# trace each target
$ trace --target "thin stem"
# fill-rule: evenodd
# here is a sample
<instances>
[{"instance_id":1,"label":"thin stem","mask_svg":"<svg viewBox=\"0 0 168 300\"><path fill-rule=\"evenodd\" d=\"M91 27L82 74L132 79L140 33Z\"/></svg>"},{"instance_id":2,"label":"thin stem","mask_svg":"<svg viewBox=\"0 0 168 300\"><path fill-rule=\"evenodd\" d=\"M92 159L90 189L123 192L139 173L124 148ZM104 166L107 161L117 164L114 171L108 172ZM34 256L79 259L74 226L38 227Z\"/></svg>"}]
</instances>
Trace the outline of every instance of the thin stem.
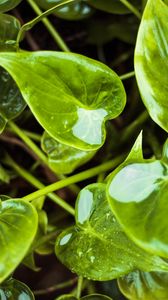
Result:
<instances>
[{"instance_id":1,"label":"thin stem","mask_svg":"<svg viewBox=\"0 0 168 300\"><path fill-rule=\"evenodd\" d=\"M78 278L75 278L71 279L65 282L61 283L58 284L58 283L50 287L43 289L34 291L34 293L36 296L39 295L44 295L50 293L51 293L58 290L68 288L66 287L70 287L76 283L77 279Z\"/></svg>"},{"instance_id":2,"label":"thin stem","mask_svg":"<svg viewBox=\"0 0 168 300\"><path fill-rule=\"evenodd\" d=\"M6 164L11 167L22 177L28 182L35 187L39 189L41 189L45 188L45 185L39 181L39 180L26 170L15 162L9 154L7 154L5 159L4 162ZM74 211L73 207L72 207L61 198L55 194L53 193L49 193L47 196L55 203L61 207L72 215L74 215Z\"/></svg>"},{"instance_id":3,"label":"thin stem","mask_svg":"<svg viewBox=\"0 0 168 300\"><path fill-rule=\"evenodd\" d=\"M135 76L135 71L134 71L127 73L120 76L120 78L122 81L133 77Z\"/></svg>"},{"instance_id":4,"label":"thin stem","mask_svg":"<svg viewBox=\"0 0 168 300\"><path fill-rule=\"evenodd\" d=\"M131 3L126 0L119 0L122 4L126 6L137 18L141 20L141 14L136 7L131 4Z\"/></svg>"},{"instance_id":5,"label":"thin stem","mask_svg":"<svg viewBox=\"0 0 168 300\"><path fill-rule=\"evenodd\" d=\"M16 135L20 137L31 150L33 150L33 151L40 159L44 164L48 165L48 160L46 156L44 154L32 140L26 135L24 131L19 128L14 122L10 121L8 123L9 127L13 130L12 131L16 133Z\"/></svg>"},{"instance_id":6,"label":"thin stem","mask_svg":"<svg viewBox=\"0 0 168 300\"><path fill-rule=\"evenodd\" d=\"M78 300L79 299L81 295L83 283L83 277L81 276L79 276L78 281L77 290L76 295Z\"/></svg>"},{"instance_id":7,"label":"thin stem","mask_svg":"<svg viewBox=\"0 0 168 300\"><path fill-rule=\"evenodd\" d=\"M31 29L40 21L42 21L45 25L48 30L56 42L62 50L67 52L71 51L69 49L59 34L53 26L50 21L46 19L46 17L54 12L54 10L63 6L70 3L72 3L76 0L66 0L63 2L56 5L52 8L44 12L42 12L34 1L35 0L27 0L30 5L36 13L38 16L34 19L27 23L22 26L18 34L16 44L19 45L19 43L24 33L25 32Z\"/></svg>"},{"instance_id":8,"label":"thin stem","mask_svg":"<svg viewBox=\"0 0 168 300\"><path fill-rule=\"evenodd\" d=\"M30 138L31 139L37 142L41 143L41 135L33 132L31 132L27 130L23 130L24 134Z\"/></svg>"},{"instance_id":9,"label":"thin stem","mask_svg":"<svg viewBox=\"0 0 168 300\"><path fill-rule=\"evenodd\" d=\"M24 199L22 200L31 201L37 198L45 195L52 192L68 186L74 183L76 183L93 177L103 172L105 172L113 169L123 161L125 157L125 154L123 154L115 158L96 167L94 167L90 169L79 173L70 177L69 177L47 186L44 188L28 195L22 198Z\"/></svg>"}]
</instances>

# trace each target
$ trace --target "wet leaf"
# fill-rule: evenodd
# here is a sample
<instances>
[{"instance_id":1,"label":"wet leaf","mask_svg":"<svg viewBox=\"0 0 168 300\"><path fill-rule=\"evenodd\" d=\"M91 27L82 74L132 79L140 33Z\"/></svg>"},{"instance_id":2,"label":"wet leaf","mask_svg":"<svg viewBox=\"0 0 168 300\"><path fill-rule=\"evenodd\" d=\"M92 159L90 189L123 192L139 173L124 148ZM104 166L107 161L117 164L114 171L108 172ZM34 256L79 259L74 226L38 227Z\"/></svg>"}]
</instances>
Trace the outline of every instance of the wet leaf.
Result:
<instances>
[{"instance_id":1,"label":"wet leaf","mask_svg":"<svg viewBox=\"0 0 168 300\"><path fill-rule=\"evenodd\" d=\"M30 289L23 283L17 280L13 279L9 279L2 284L0 286L0 299L5 300L35 300L34 296Z\"/></svg>"},{"instance_id":2,"label":"wet leaf","mask_svg":"<svg viewBox=\"0 0 168 300\"><path fill-rule=\"evenodd\" d=\"M17 36L18 33L21 26L19 21L14 17L10 15L0 13L0 51L15 51L15 44Z\"/></svg>"},{"instance_id":3,"label":"wet leaf","mask_svg":"<svg viewBox=\"0 0 168 300\"><path fill-rule=\"evenodd\" d=\"M161 0L148 0L139 30L135 52L135 68L136 76L140 92L144 103L147 108L150 115L153 120L160 126L168 132L168 118L167 120L168 108L167 104L168 92L167 78L168 70L168 21L168 3Z\"/></svg>"},{"instance_id":4,"label":"wet leaf","mask_svg":"<svg viewBox=\"0 0 168 300\"><path fill-rule=\"evenodd\" d=\"M103 64L92 59L76 54L46 51L44 51L30 53L26 52L18 53L1 53L0 58L0 65L7 69L17 83L26 102L39 122L50 135L60 142L82 150L95 150L101 147L105 140L105 121L117 117L122 111L125 105L126 98L124 88L120 79L113 71Z\"/></svg>"},{"instance_id":5,"label":"wet leaf","mask_svg":"<svg viewBox=\"0 0 168 300\"><path fill-rule=\"evenodd\" d=\"M128 299L133 300L167 300L168 298L168 288L167 284L168 280L168 273L158 272L150 272L152 273L141 272L137 270L138 271L136 271L118 279L118 281L119 287L121 291Z\"/></svg>"},{"instance_id":6,"label":"wet leaf","mask_svg":"<svg viewBox=\"0 0 168 300\"><path fill-rule=\"evenodd\" d=\"M138 268L144 271L161 270L165 270L168 268L166 263L161 259L146 252L136 246L125 234L116 220L109 206L106 196L106 184L92 184L81 190L77 200L75 212L76 225L62 232L56 242L56 255L71 271L93 280L109 280L130 272Z\"/></svg>"},{"instance_id":7,"label":"wet leaf","mask_svg":"<svg viewBox=\"0 0 168 300\"><path fill-rule=\"evenodd\" d=\"M9 276L19 264L22 260L26 254L35 236L37 229L37 214L35 210L32 205L21 200L14 200L10 199L12 200L7 200L1 203L0 216L0 245L1 249L0 254L0 283Z\"/></svg>"},{"instance_id":8,"label":"wet leaf","mask_svg":"<svg viewBox=\"0 0 168 300\"><path fill-rule=\"evenodd\" d=\"M141 157L140 149L138 151L137 144L140 148L140 137L139 138L125 162L120 166L110 175L108 179L107 194L112 210L122 227L131 239L138 245L145 250L153 254L168 257L168 239L167 232L168 222L167 218L168 208L167 202L168 188L168 165L162 160L152 160L150 159L146 160Z\"/></svg>"},{"instance_id":9,"label":"wet leaf","mask_svg":"<svg viewBox=\"0 0 168 300\"><path fill-rule=\"evenodd\" d=\"M56 16L57 16L64 19L71 20L78 20L86 18L90 16L94 11L94 9L88 5L85 1L81 0L83 1L78 1L78 3L72 3L68 4L61 8L56 9L55 12ZM51 0L53 1L47 0L36 0L36 3L41 7L46 10L53 7L58 4L62 2L62 0Z\"/></svg>"},{"instance_id":10,"label":"wet leaf","mask_svg":"<svg viewBox=\"0 0 168 300\"><path fill-rule=\"evenodd\" d=\"M86 163L87 162L95 155L96 151L83 151L61 143L52 138L47 132L44 132L43 136L42 137L42 148L44 152L46 152L48 159L49 164L51 167L53 169L58 173L66 174L71 173L78 167Z\"/></svg>"}]
</instances>

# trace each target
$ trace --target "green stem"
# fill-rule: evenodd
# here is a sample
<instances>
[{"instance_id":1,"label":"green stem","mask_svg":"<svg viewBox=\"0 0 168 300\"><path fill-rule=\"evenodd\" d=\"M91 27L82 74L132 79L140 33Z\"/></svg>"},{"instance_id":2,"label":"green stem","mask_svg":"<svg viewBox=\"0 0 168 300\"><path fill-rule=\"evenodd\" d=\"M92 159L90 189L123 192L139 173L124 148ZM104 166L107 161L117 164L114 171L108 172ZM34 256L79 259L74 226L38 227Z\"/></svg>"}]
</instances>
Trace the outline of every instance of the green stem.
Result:
<instances>
[{"instance_id":1,"label":"green stem","mask_svg":"<svg viewBox=\"0 0 168 300\"><path fill-rule=\"evenodd\" d=\"M33 186L41 190L45 188L45 185L41 183L38 179L15 162L9 154L7 154L4 163L11 167L22 177ZM73 207L72 207L61 198L57 196L57 195L53 193L49 193L47 196L55 203L61 207L72 215L74 215L74 211Z\"/></svg>"},{"instance_id":2,"label":"green stem","mask_svg":"<svg viewBox=\"0 0 168 300\"><path fill-rule=\"evenodd\" d=\"M148 120L149 116L148 112L146 111L144 111L144 112L140 114L140 117L139 115L135 121L134 121L124 129L121 137L121 141L124 142L131 138L132 136L135 132L137 130Z\"/></svg>"},{"instance_id":3,"label":"green stem","mask_svg":"<svg viewBox=\"0 0 168 300\"><path fill-rule=\"evenodd\" d=\"M10 121L8 123L9 126L12 130L14 132L19 136L32 151L39 157L42 162L48 166L48 160L46 156L44 154L32 140L26 135L24 131L19 128L14 122Z\"/></svg>"},{"instance_id":4,"label":"green stem","mask_svg":"<svg viewBox=\"0 0 168 300\"><path fill-rule=\"evenodd\" d=\"M23 133L31 139L37 142L41 143L41 135L33 132L31 132L27 130L23 130Z\"/></svg>"},{"instance_id":5,"label":"green stem","mask_svg":"<svg viewBox=\"0 0 168 300\"><path fill-rule=\"evenodd\" d=\"M115 158L96 167L94 167L88 170L81 172L70 177L69 177L47 186L44 188L28 195L22 198L24 199L22 200L31 201L37 198L45 195L52 192L68 186L75 183L94 177L103 172L105 172L113 169L123 161L125 157L125 154L123 154Z\"/></svg>"},{"instance_id":6,"label":"green stem","mask_svg":"<svg viewBox=\"0 0 168 300\"><path fill-rule=\"evenodd\" d=\"M121 81L122 80L125 80L131 78L135 76L135 71L133 71L128 73L127 73L120 76Z\"/></svg>"},{"instance_id":7,"label":"green stem","mask_svg":"<svg viewBox=\"0 0 168 300\"><path fill-rule=\"evenodd\" d=\"M77 292L76 293L77 299L80 299L81 294L82 290L83 282L83 277L81 276L80 275L78 279Z\"/></svg>"},{"instance_id":8,"label":"green stem","mask_svg":"<svg viewBox=\"0 0 168 300\"><path fill-rule=\"evenodd\" d=\"M36 296L39 295L45 295L49 293L51 293L58 290L68 288L66 287L70 287L76 283L77 279L78 278L74 278L72 279L71 279L65 282L57 284L54 285L45 289L38 290L34 291L34 293Z\"/></svg>"},{"instance_id":9,"label":"green stem","mask_svg":"<svg viewBox=\"0 0 168 300\"><path fill-rule=\"evenodd\" d=\"M137 8L130 3L129 1L125 0L119 0L122 4L126 6L137 18L141 20L141 15Z\"/></svg>"},{"instance_id":10,"label":"green stem","mask_svg":"<svg viewBox=\"0 0 168 300\"><path fill-rule=\"evenodd\" d=\"M20 30L17 37L17 45L19 45L19 43L24 33L25 32L29 30L34 26L40 21L42 21L52 36L55 41L63 51L67 52L71 51L70 50L54 27L48 19L46 19L47 16L54 12L54 10L67 4L74 2L76 0L67 0L63 2L44 12L42 12L34 1L35 0L27 0L29 4L38 16L36 18L29 22L23 25Z\"/></svg>"}]
</instances>

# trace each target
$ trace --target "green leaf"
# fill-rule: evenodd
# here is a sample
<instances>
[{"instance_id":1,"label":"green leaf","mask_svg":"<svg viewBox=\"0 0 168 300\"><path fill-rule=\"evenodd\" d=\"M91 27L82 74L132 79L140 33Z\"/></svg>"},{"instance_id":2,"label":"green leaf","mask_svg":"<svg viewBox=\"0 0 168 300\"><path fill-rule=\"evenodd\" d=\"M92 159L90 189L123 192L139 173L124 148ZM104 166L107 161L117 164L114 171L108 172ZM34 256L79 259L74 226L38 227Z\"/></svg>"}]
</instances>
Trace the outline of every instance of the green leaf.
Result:
<instances>
[{"instance_id":1,"label":"green leaf","mask_svg":"<svg viewBox=\"0 0 168 300\"><path fill-rule=\"evenodd\" d=\"M1 0L0 5L0 12L5 12L10 10L16 7L22 0Z\"/></svg>"},{"instance_id":2,"label":"green leaf","mask_svg":"<svg viewBox=\"0 0 168 300\"><path fill-rule=\"evenodd\" d=\"M94 295L92 295L85 296L79 299L83 300L113 300L109 297L104 295L96 294L92 294ZM67 299L72 300L78 300L77 298L71 295L64 295L59 297L55 300L67 300L65 299L69 300Z\"/></svg>"},{"instance_id":3,"label":"green leaf","mask_svg":"<svg viewBox=\"0 0 168 300\"><path fill-rule=\"evenodd\" d=\"M119 77L109 68L101 63L86 57L77 54L43 51L44 52L5 53L1 53L0 58L0 65L7 69L17 83L26 102L39 122L51 136L60 142L82 150L95 150L101 147L105 140L105 121L117 117L122 111L125 105L126 96L123 85Z\"/></svg>"},{"instance_id":4,"label":"green leaf","mask_svg":"<svg viewBox=\"0 0 168 300\"><path fill-rule=\"evenodd\" d=\"M159 256L168 257L168 238L167 233L168 221L167 217L168 209L167 199L168 193L168 167L163 160L146 160L141 157L135 156L130 154L124 163L120 166L108 177L107 194L112 210L121 225L129 237L138 245L145 250ZM132 154L134 151L134 147L131 152Z\"/></svg>"},{"instance_id":5,"label":"green leaf","mask_svg":"<svg viewBox=\"0 0 168 300\"><path fill-rule=\"evenodd\" d=\"M37 214L35 210L32 205L21 200L7 200L2 203L0 214L0 249L1 247L0 256L0 282L1 282L10 275L19 264L22 260L26 254L35 236L37 229Z\"/></svg>"},{"instance_id":6,"label":"green leaf","mask_svg":"<svg viewBox=\"0 0 168 300\"><path fill-rule=\"evenodd\" d=\"M135 52L135 68L136 76L140 92L144 103L147 108L150 115L153 120L160 126L168 132L168 121L167 117L168 111L167 103L168 93L167 77L168 71L168 24L168 3L164 2L161 0L148 0L139 30Z\"/></svg>"},{"instance_id":7,"label":"green leaf","mask_svg":"<svg viewBox=\"0 0 168 300\"><path fill-rule=\"evenodd\" d=\"M47 132L44 132L43 136L42 137L42 148L44 152L46 152L48 159L49 164L53 170L54 169L57 173L67 174L71 173L78 167L86 163L87 162L95 155L96 151L83 151L81 150L61 143L52 138Z\"/></svg>"},{"instance_id":8,"label":"green leaf","mask_svg":"<svg viewBox=\"0 0 168 300\"><path fill-rule=\"evenodd\" d=\"M57 257L73 272L93 280L109 280L130 272L138 268L144 271L160 270L164 270L168 268L167 264L160 258L147 253L138 247L130 240L127 237L116 220L109 206L106 196L106 184L92 184L83 189L79 194L76 205L75 213L76 225L62 232L56 242L56 246L55 248Z\"/></svg>"},{"instance_id":9,"label":"green leaf","mask_svg":"<svg viewBox=\"0 0 168 300\"><path fill-rule=\"evenodd\" d=\"M19 21L14 17L10 15L4 14L0 14L0 51L15 51L15 46L17 35L21 26Z\"/></svg>"},{"instance_id":10,"label":"green leaf","mask_svg":"<svg viewBox=\"0 0 168 300\"><path fill-rule=\"evenodd\" d=\"M26 300L35 300L34 296L30 289L23 283L17 280L11 278L0 285L0 299L5 300Z\"/></svg>"},{"instance_id":11,"label":"green leaf","mask_svg":"<svg viewBox=\"0 0 168 300\"><path fill-rule=\"evenodd\" d=\"M138 271L129 274L119 279L118 280L119 287L121 291L128 299L133 300L167 300L168 298L168 273L158 272L147 273Z\"/></svg>"},{"instance_id":12,"label":"green leaf","mask_svg":"<svg viewBox=\"0 0 168 300\"><path fill-rule=\"evenodd\" d=\"M21 114L25 108L26 104L16 84L10 75L7 71L0 67L0 133L3 131L8 120L11 120L15 118Z\"/></svg>"},{"instance_id":13,"label":"green leaf","mask_svg":"<svg viewBox=\"0 0 168 300\"><path fill-rule=\"evenodd\" d=\"M94 11L94 9L88 5L87 4L87 3L82 0L83 1L78 1L78 3L71 3L61 8L56 9L54 13L55 13L55 15L61 18L69 20L80 20L89 17ZM55 6L56 5L61 3L63 1L61 0L51 0L53 1L47 0L36 0L36 3L41 7L46 10Z\"/></svg>"},{"instance_id":14,"label":"green leaf","mask_svg":"<svg viewBox=\"0 0 168 300\"><path fill-rule=\"evenodd\" d=\"M110 13L117 14L121 14L130 13L130 10L123 4L122 4L120 0L88 0L87 2L91 5L96 8L104 11ZM140 4L140 1L138 0L130 0L129 2L136 6Z\"/></svg>"}]
</instances>

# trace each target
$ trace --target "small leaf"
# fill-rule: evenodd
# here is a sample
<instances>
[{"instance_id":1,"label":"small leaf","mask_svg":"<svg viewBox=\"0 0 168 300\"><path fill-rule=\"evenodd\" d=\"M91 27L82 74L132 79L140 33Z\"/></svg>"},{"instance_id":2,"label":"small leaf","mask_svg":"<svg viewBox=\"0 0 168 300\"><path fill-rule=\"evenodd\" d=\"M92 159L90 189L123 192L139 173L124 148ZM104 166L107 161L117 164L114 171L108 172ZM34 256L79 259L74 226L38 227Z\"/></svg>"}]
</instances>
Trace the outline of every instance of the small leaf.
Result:
<instances>
[{"instance_id":1,"label":"small leaf","mask_svg":"<svg viewBox=\"0 0 168 300\"><path fill-rule=\"evenodd\" d=\"M109 68L101 63L86 57L77 54L43 51L44 52L0 53L0 65L4 67L11 74L18 85L26 102L39 122L51 136L60 142L82 150L95 150L101 147L105 140L105 121L117 117L122 111L125 105L126 96L123 85L119 77Z\"/></svg>"},{"instance_id":2,"label":"small leaf","mask_svg":"<svg viewBox=\"0 0 168 300\"><path fill-rule=\"evenodd\" d=\"M138 159L136 160L140 160L144 161L143 157L142 144L142 133L141 131L135 142L127 158L126 157L126 161L134 160Z\"/></svg>"},{"instance_id":3,"label":"small leaf","mask_svg":"<svg viewBox=\"0 0 168 300\"><path fill-rule=\"evenodd\" d=\"M22 0L4 0L0 2L0 12L5 12L10 10L16 7Z\"/></svg>"},{"instance_id":4,"label":"small leaf","mask_svg":"<svg viewBox=\"0 0 168 300\"><path fill-rule=\"evenodd\" d=\"M108 177L107 194L112 210L120 224L131 239L138 245L145 250L159 256L168 257L168 238L167 234L168 222L167 216L168 210L167 200L168 192L168 166L161 160L143 160L135 157L134 160L127 160L120 166Z\"/></svg>"},{"instance_id":5,"label":"small leaf","mask_svg":"<svg viewBox=\"0 0 168 300\"><path fill-rule=\"evenodd\" d=\"M1 282L10 275L19 264L22 260L26 254L35 236L37 229L37 214L35 210L32 205L21 200L7 200L3 202L2 201L2 205L0 213L0 249L1 247L0 256L0 282Z\"/></svg>"},{"instance_id":6,"label":"small leaf","mask_svg":"<svg viewBox=\"0 0 168 300\"><path fill-rule=\"evenodd\" d=\"M123 4L122 4L120 0L88 0L88 3L94 7L98 9L102 10L109 13L117 14L121 14L130 13L130 10ZM140 1L138 0L132 0L128 1L135 5L135 6L140 4Z\"/></svg>"},{"instance_id":7,"label":"small leaf","mask_svg":"<svg viewBox=\"0 0 168 300\"><path fill-rule=\"evenodd\" d=\"M83 151L61 143L52 138L47 132L44 132L43 136L42 137L42 147L43 151L47 153L49 165L58 173L67 174L71 173L78 167L86 163L87 162L95 155L96 151Z\"/></svg>"},{"instance_id":8,"label":"small leaf","mask_svg":"<svg viewBox=\"0 0 168 300\"><path fill-rule=\"evenodd\" d=\"M21 113L22 113L25 108L26 104L16 84L10 75L7 71L0 67L0 119L2 122L0 121L0 133L3 131L7 121L16 118Z\"/></svg>"},{"instance_id":9,"label":"small leaf","mask_svg":"<svg viewBox=\"0 0 168 300\"><path fill-rule=\"evenodd\" d=\"M94 11L94 9L88 5L85 1L81 0L83 1L78 1L78 3L70 3L65 6L61 8L57 8L54 13L55 13L55 15L61 18L69 20L80 20L89 17ZM41 7L46 10L55 6L56 5L61 3L63 1L61 0L51 0L53 1L47 0L36 0L36 3Z\"/></svg>"},{"instance_id":10,"label":"small leaf","mask_svg":"<svg viewBox=\"0 0 168 300\"><path fill-rule=\"evenodd\" d=\"M109 297L104 295L96 294L94 294L92 295L85 296L79 299L83 300L111 300L113 299ZM72 300L78 300L77 298L71 295L64 295L59 297L55 300L67 300L65 299L69 300L67 299Z\"/></svg>"},{"instance_id":11,"label":"small leaf","mask_svg":"<svg viewBox=\"0 0 168 300\"><path fill-rule=\"evenodd\" d=\"M142 99L152 119L160 126L168 132L168 121L167 117L168 111L167 103L168 93L167 77L168 71L168 24L168 3L161 0L148 0L139 30L135 52L135 71L138 84Z\"/></svg>"},{"instance_id":12,"label":"small leaf","mask_svg":"<svg viewBox=\"0 0 168 300\"><path fill-rule=\"evenodd\" d=\"M106 184L92 184L82 190L79 194L76 205L75 213L76 221L76 225L62 232L56 242L56 255L71 271L93 280L109 280L130 272L130 271L138 268L144 271L161 270L166 270L168 267L166 263L160 258L147 253L138 247L130 240L127 237L116 220L112 212L106 199Z\"/></svg>"},{"instance_id":13,"label":"small leaf","mask_svg":"<svg viewBox=\"0 0 168 300\"><path fill-rule=\"evenodd\" d=\"M10 15L0 13L0 51L15 51L15 46L16 40L19 30L21 26L19 21L14 17Z\"/></svg>"},{"instance_id":14,"label":"small leaf","mask_svg":"<svg viewBox=\"0 0 168 300\"><path fill-rule=\"evenodd\" d=\"M119 287L121 291L128 299L132 300L167 300L168 298L168 288L167 284L168 280L168 273L158 272L145 273L145 272L136 271L134 272L129 274L125 276L118 279L118 281Z\"/></svg>"},{"instance_id":15,"label":"small leaf","mask_svg":"<svg viewBox=\"0 0 168 300\"><path fill-rule=\"evenodd\" d=\"M30 289L23 283L17 280L11 278L4 282L0 287L0 299L5 300L23 300L35 300L34 296Z\"/></svg>"}]
</instances>

